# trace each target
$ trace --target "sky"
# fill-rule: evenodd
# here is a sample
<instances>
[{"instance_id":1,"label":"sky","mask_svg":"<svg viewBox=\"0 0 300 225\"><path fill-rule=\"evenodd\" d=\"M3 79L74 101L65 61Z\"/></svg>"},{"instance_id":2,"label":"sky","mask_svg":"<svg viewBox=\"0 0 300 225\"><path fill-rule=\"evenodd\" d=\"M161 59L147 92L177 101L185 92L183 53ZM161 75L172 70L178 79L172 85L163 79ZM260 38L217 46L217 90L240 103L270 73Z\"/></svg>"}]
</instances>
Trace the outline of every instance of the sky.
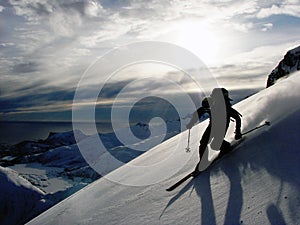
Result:
<instances>
[{"instance_id":1,"label":"sky","mask_svg":"<svg viewBox=\"0 0 300 225\"><path fill-rule=\"evenodd\" d=\"M21 1L9 0L1 0L0 8L0 121L11 120L71 121L72 115L72 104L78 84L88 69L95 61L109 52L136 42L155 41L169 43L188 50L201 59L217 82L240 97L264 87L268 75L283 57L286 51L299 45L300 29L300 0L207 0L201 1L191 0L187 1L177 0L163 1L151 0L147 1L129 0L25 0ZM107 120L105 114L110 113L108 109L116 97L127 84L144 76L145 71L157 73L157 80L179 73L174 67L158 65L149 68L149 64L145 63L120 69L109 81L99 72L98 77L87 84L86 89L97 89L101 84L105 86L96 105L98 112L103 116L98 120ZM168 85L162 83L161 87L153 81L130 88L137 94L147 91L149 95L156 96L155 92L168 93ZM192 85L185 85L186 89L193 89ZM131 98L125 98L123 107ZM119 62L108 62L117 65ZM153 48L154 52L160 50Z\"/></svg>"}]
</instances>

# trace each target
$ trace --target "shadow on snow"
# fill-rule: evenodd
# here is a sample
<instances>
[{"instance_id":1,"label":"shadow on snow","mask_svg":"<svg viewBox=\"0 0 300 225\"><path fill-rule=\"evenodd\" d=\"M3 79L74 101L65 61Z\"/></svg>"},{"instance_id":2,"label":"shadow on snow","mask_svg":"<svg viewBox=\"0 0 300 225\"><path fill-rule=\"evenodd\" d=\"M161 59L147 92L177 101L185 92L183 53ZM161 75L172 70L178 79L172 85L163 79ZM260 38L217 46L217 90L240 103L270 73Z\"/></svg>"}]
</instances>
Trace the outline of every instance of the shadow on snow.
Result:
<instances>
[{"instance_id":1,"label":"shadow on snow","mask_svg":"<svg viewBox=\"0 0 300 225\"><path fill-rule=\"evenodd\" d=\"M300 142L298 135L300 132L300 127L294 124L300 124L300 110L281 122L272 124L272 132L267 131L255 136L251 139L248 139L242 144L230 155L203 172L196 178L190 181L183 187L179 187L179 192L170 199L160 216L160 219L167 209L183 195L190 190L194 188L199 197L201 208L201 224L217 224L211 186L211 180L221 172L229 179L230 186L228 196L229 196L225 213L224 224L242 224L241 216L243 205L243 196L245 199L244 191L242 187L242 180L245 174L258 172L262 170L266 171L269 175L281 181L280 189L276 191L277 199L275 203L269 203L265 208L266 216L271 224L287 224L281 211L283 196L283 185L287 183L299 190L300 184L300 178L299 174L300 168L300 153L298 149ZM290 199L289 206L289 212L291 219L295 222L299 220L297 213L300 206L299 202L300 196L298 194Z\"/></svg>"}]
</instances>

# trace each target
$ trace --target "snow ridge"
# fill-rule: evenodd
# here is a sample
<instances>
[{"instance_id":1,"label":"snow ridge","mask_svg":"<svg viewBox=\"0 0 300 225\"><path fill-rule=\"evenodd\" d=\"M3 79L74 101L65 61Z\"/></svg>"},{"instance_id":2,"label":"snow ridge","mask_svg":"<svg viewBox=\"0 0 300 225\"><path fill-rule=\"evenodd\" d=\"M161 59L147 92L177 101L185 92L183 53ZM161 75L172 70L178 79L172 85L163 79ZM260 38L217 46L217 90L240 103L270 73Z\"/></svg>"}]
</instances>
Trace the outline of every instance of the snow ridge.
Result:
<instances>
[{"instance_id":1,"label":"snow ridge","mask_svg":"<svg viewBox=\"0 0 300 225\"><path fill-rule=\"evenodd\" d=\"M19 224L23 224L23 221L27 221L33 218L54 204L52 202L45 199L45 194L41 190L34 186L27 180L19 176L17 172L13 170L8 168L4 168L0 166L0 181L1 185L0 206L0 221L2 225Z\"/></svg>"}]
</instances>

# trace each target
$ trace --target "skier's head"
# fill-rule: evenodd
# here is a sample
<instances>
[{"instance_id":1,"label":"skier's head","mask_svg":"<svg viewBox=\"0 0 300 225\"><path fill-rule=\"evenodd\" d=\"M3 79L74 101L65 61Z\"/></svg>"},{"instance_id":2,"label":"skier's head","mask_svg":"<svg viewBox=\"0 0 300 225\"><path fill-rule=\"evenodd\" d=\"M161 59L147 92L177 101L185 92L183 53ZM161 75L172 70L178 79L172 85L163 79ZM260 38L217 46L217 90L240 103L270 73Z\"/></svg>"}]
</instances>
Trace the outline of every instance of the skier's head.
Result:
<instances>
[{"instance_id":1,"label":"skier's head","mask_svg":"<svg viewBox=\"0 0 300 225\"><path fill-rule=\"evenodd\" d=\"M229 93L227 89L223 88L214 88L212 92L211 96L214 97L218 96L218 94L222 93L223 97L224 97L225 101L232 101L231 97L230 99L229 97Z\"/></svg>"},{"instance_id":2,"label":"skier's head","mask_svg":"<svg viewBox=\"0 0 300 225\"><path fill-rule=\"evenodd\" d=\"M223 94L224 98L230 101L231 101L233 100L229 97L229 93L227 89L223 88L221 88L221 90Z\"/></svg>"}]
</instances>

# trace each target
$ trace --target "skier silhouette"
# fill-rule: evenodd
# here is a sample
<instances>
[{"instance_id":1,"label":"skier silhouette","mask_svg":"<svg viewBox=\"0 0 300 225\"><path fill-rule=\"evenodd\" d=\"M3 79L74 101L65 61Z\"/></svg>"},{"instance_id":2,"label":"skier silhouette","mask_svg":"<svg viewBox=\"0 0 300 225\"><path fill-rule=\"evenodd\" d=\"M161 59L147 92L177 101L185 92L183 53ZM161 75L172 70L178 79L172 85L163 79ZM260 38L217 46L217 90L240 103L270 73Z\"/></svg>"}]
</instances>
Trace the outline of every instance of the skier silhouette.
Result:
<instances>
[{"instance_id":1,"label":"skier silhouette","mask_svg":"<svg viewBox=\"0 0 300 225\"><path fill-rule=\"evenodd\" d=\"M200 160L195 169L195 173L199 171L199 165L205 151L207 147L208 143L210 143L211 148L217 150L221 150L219 156L223 155L230 150L230 143L224 140L230 121L230 117L234 119L236 123L235 130L235 139L237 140L242 137L241 130L241 114L231 107L230 101L233 100L229 98L228 91L224 88L215 88L212 93L209 97L205 97L202 101L202 106L195 111L189 123L186 125L187 129L191 129L196 122L206 113L208 114L210 119L209 124L202 136L200 141L199 152L199 156ZM215 131L212 134L211 131L213 130ZM214 124L214 129L212 128Z\"/></svg>"}]
</instances>

